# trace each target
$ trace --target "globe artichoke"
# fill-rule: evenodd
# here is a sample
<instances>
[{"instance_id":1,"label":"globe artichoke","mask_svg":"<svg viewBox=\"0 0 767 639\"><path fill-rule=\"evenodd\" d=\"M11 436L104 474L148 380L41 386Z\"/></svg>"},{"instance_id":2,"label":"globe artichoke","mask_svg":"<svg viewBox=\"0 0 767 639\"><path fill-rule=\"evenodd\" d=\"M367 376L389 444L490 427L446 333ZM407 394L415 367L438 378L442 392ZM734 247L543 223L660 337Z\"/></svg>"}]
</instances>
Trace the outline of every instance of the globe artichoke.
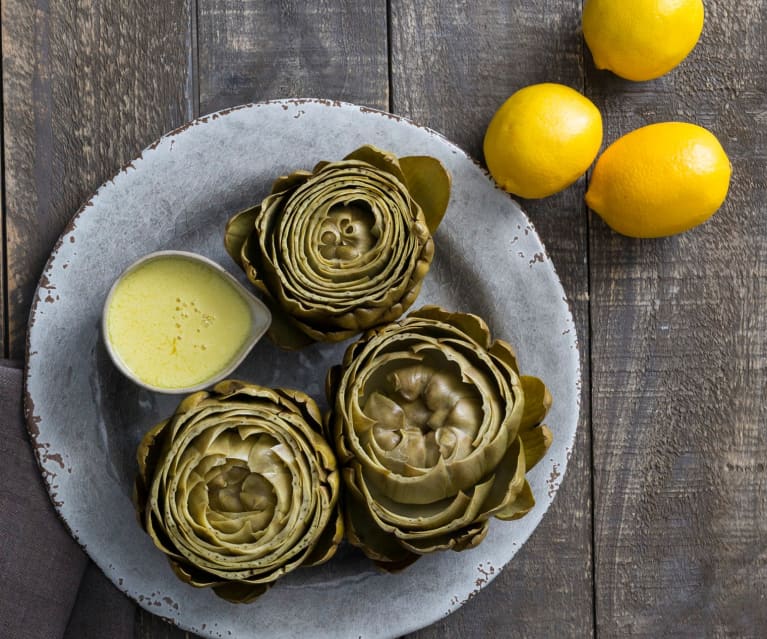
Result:
<instances>
[{"instance_id":1,"label":"globe artichoke","mask_svg":"<svg viewBox=\"0 0 767 639\"><path fill-rule=\"evenodd\" d=\"M371 146L362 146L338 162L321 162L311 171L297 171L274 181L270 195L259 204L238 213L228 221L225 238L226 250L243 269L252 283L261 291L274 319L269 333L276 343L285 348L299 348L315 341L340 342L368 328L395 320L414 302L435 253L432 236L446 211L450 190L450 176L438 160L425 156L398 157Z\"/></svg>"},{"instance_id":2,"label":"globe artichoke","mask_svg":"<svg viewBox=\"0 0 767 639\"><path fill-rule=\"evenodd\" d=\"M321 435L320 413L314 401L302 392L280 389L273 390L227 379L208 391L192 394L181 402L174 415L147 432L138 449L139 474L135 485L135 499L141 524L159 549L167 554L174 572L184 581L199 587L211 586L217 595L234 602L250 601L264 592L277 578L300 566L320 565L333 555L343 536L343 525L337 506L341 483L333 452Z\"/></svg>"},{"instance_id":3,"label":"globe artichoke","mask_svg":"<svg viewBox=\"0 0 767 639\"><path fill-rule=\"evenodd\" d=\"M550 430L541 423L551 404L551 397L541 379L520 375L512 347L502 340L492 341L486 323L474 314L450 313L436 306L427 306L396 322L370 331L347 349L342 365L330 370L326 385L331 408L326 427L332 434L346 487L344 515L348 538L384 569L402 569L424 554L443 549L463 550L478 545L486 535L490 517L508 520L524 516L535 504L525 473L542 458L553 439Z\"/></svg>"}]
</instances>

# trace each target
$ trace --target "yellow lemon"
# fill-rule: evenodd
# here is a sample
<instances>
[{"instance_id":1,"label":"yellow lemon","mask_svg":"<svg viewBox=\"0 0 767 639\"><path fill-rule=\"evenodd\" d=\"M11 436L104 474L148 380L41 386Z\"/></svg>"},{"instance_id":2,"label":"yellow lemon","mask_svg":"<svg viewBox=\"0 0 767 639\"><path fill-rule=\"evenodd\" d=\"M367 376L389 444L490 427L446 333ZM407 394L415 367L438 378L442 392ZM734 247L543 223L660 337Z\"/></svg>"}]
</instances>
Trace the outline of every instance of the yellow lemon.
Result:
<instances>
[{"instance_id":1,"label":"yellow lemon","mask_svg":"<svg viewBox=\"0 0 767 639\"><path fill-rule=\"evenodd\" d=\"M636 81L643 81L657 78L677 66L694 49L702 30L704 19L704 8L702 0L585 0L582 16L583 33L597 68L610 70L623 78Z\"/></svg>"},{"instance_id":2,"label":"yellow lemon","mask_svg":"<svg viewBox=\"0 0 767 639\"><path fill-rule=\"evenodd\" d=\"M494 115L486 131L483 148L486 164L493 178L504 190L525 198L542 198L566 188L581 176L593 162L602 143L602 118L596 106L584 96L567 86L551 83L544 83L525 87L510 96Z\"/></svg>"},{"instance_id":3,"label":"yellow lemon","mask_svg":"<svg viewBox=\"0 0 767 639\"><path fill-rule=\"evenodd\" d=\"M731 165L725 152L716 137L709 131L697 125L680 122L664 122L639 128L618 139L604 151L595 165L586 196L586 204L602 217L608 225L618 232L633 237L661 237L685 231L703 222L713 215L723 202L727 194L731 173Z\"/></svg>"}]
</instances>

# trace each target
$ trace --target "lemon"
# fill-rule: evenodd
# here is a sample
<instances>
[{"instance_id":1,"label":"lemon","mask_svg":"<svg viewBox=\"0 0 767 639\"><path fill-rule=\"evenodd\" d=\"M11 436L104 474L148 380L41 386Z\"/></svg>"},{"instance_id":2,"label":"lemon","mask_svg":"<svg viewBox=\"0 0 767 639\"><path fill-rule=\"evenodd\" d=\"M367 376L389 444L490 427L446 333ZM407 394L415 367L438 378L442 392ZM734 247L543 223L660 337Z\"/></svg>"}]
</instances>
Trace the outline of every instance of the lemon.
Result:
<instances>
[{"instance_id":1,"label":"lemon","mask_svg":"<svg viewBox=\"0 0 767 639\"><path fill-rule=\"evenodd\" d=\"M636 81L643 81L657 78L677 66L694 49L702 30L704 19L704 8L702 0L586 0L583 8L582 21L584 37L598 69L607 69L624 78Z\"/></svg>"},{"instance_id":2,"label":"lemon","mask_svg":"<svg viewBox=\"0 0 767 639\"><path fill-rule=\"evenodd\" d=\"M494 115L487 129L484 140L484 155L487 166L493 178L504 190L525 198L542 198L566 188L581 176L593 162L602 143L602 118L596 106L580 93L564 85L552 83L543 83L525 87L510 96Z\"/></svg>"},{"instance_id":3,"label":"lemon","mask_svg":"<svg viewBox=\"0 0 767 639\"><path fill-rule=\"evenodd\" d=\"M685 231L705 221L717 211L727 195L731 173L731 166L726 153L717 139L711 132L697 125L681 122L665 122L642 127L623 136L610 145L598 159L593 171L586 196L586 204L596 212L617 232L634 237L661 237Z\"/></svg>"}]
</instances>

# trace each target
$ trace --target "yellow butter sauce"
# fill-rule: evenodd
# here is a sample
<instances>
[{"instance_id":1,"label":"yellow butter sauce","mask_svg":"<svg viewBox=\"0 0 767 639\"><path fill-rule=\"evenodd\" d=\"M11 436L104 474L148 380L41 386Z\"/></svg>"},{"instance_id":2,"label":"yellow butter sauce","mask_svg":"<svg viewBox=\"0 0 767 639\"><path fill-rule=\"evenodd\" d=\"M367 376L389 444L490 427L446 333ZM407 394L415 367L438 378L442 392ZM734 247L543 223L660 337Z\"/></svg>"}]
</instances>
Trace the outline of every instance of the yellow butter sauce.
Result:
<instances>
[{"instance_id":1,"label":"yellow butter sauce","mask_svg":"<svg viewBox=\"0 0 767 639\"><path fill-rule=\"evenodd\" d=\"M178 256L165 256L148 261L126 275L114 289L107 309L106 326L109 341L126 367L144 383L169 390L198 385L230 365L250 335L251 315L248 304L226 277L207 265Z\"/></svg>"}]
</instances>

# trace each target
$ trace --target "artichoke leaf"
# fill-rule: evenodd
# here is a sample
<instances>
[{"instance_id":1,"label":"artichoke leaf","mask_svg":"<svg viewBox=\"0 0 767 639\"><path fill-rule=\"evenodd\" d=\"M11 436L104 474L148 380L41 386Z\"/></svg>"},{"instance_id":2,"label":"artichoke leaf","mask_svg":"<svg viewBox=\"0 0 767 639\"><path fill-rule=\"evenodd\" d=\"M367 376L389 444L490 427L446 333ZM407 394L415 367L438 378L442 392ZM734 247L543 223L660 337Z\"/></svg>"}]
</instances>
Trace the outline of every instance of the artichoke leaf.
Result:
<instances>
[{"instance_id":1,"label":"artichoke leaf","mask_svg":"<svg viewBox=\"0 0 767 639\"><path fill-rule=\"evenodd\" d=\"M403 186L407 184L405 175L400 166L397 156L392 153L380 149L372 145L364 145L349 154L343 159L346 161L353 161L368 164L395 177Z\"/></svg>"},{"instance_id":2,"label":"artichoke leaf","mask_svg":"<svg viewBox=\"0 0 767 639\"><path fill-rule=\"evenodd\" d=\"M400 538L400 543L407 549L414 553L423 554L448 550L460 551L475 547L485 538L489 529L487 521L480 521L458 531L428 538L404 540Z\"/></svg>"},{"instance_id":3,"label":"artichoke leaf","mask_svg":"<svg viewBox=\"0 0 767 639\"><path fill-rule=\"evenodd\" d=\"M485 321L477 315L468 313L452 313L434 305L426 305L410 313L408 318L433 320L444 324L443 329L451 333L459 332L469 336L483 349L488 349L490 345L490 331Z\"/></svg>"},{"instance_id":4,"label":"artichoke leaf","mask_svg":"<svg viewBox=\"0 0 767 639\"><path fill-rule=\"evenodd\" d=\"M326 397L329 403L333 402L337 394L338 389L343 372L343 369L341 365L333 365L327 372L325 382L325 391Z\"/></svg>"},{"instance_id":5,"label":"artichoke leaf","mask_svg":"<svg viewBox=\"0 0 767 639\"><path fill-rule=\"evenodd\" d=\"M524 449L526 470L532 469L543 457L553 441L553 436L550 430L544 424L537 427L524 430L520 430L519 437L522 441Z\"/></svg>"},{"instance_id":6,"label":"artichoke leaf","mask_svg":"<svg viewBox=\"0 0 767 639\"><path fill-rule=\"evenodd\" d=\"M516 375L519 375L519 369L516 354L512 346L503 340L498 339L493 342L489 350L489 352L512 369Z\"/></svg>"},{"instance_id":7,"label":"artichoke leaf","mask_svg":"<svg viewBox=\"0 0 767 639\"><path fill-rule=\"evenodd\" d=\"M550 408L552 404L552 398L550 393L544 384L539 378L530 376L521 376L520 379L524 393L525 403L525 411L520 424L520 432L532 428L541 423Z\"/></svg>"},{"instance_id":8,"label":"artichoke leaf","mask_svg":"<svg viewBox=\"0 0 767 639\"><path fill-rule=\"evenodd\" d=\"M495 517L501 520L513 520L521 518L532 510L535 505L535 500L529 483L525 480L521 490L517 495L515 500L501 510L494 513Z\"/></svg>"},{"instance_id":9,"label":"artichoke leaf","mask_svg":"<svg viewBox=\"0 0 767 639\"><path fill-rule=\"evenodd\" d=\"M167 419L159 423L147 432L137 448L137 459L139 470L134 487L133 498L136 508L142 512L145 508L148 497L149 485L148 479L154 471L164 445L164 432L171 420Z\"/></svg>"},{"instance_id":10,"label":"artichoke leaf","mask_svg":"<svg viewBox=\"0 0 767 639\"><path fill-rule=\"evenodd\" d=\"M260 205L256 205L243 210L233 216L226 225L224 243L226 251L235 262L242 267L243 266L242 255L242 249L246 240L254 231L256 218L260 212Z\"/></svg>"},{"instance_id":11,"label":"artichoke leaf","mask_svg":"<svg viewBox=\"0 0 767 639\"><path fill-rule=\"evenodd\" d=\"M443 218L448 206L451 189L451 176L440 161L430 156L408 156L399 158L399 162L406 179L406 184L411 195L422 209L430 233L435 233Z\"/></svg>"},{"instance_id":12,"label":"artichoke leaf","mask_svg":"<svg viewBox=\"0 0 767 639\"><path fill-rule=\"evenodd\" d=\"M299 329L289 314L284 311L279 304L275 303L268 295L264 295L262 299L265 304L269 309L272 317L272 321L267 331L268 335L277 346L286 350L298 350L312 344L315 340Z\"/></svg>"},{"instance_id":13,"label":"artichoke leaf","mask_svg":"<svg viewBox=\"0 0 767 639\"><path fill-rule=\"evenodd\" d=\"M307 394L302 391L290 389L281 389L281 395L285 396L294 402L294 406L288 405L292 409L298 408L301 414L308 418L307 421L312 426L322 423L322 414L313 399Z\"/></svg>"},{"instance_id":14,"label":"artichoke leaf","mask_svg":"<svg viewBox=\"0 0 767 639\"><path fill-rule=\"evenodd\" d=\"M460 492L452 498L425 505L416 505L394 502L370 489L363 483L359 486L370 506L370 511L378 526L401 539L419 539L446 534L469 525L479 517L480 511L492 489L494 478L490 478L479 484L469 493Z\"/></svg>"},{"instance_id":15,"label":"artichoke leaf","mask_svg":"<svg viewBox=\"0 0 767 639\"><path fill-rule=\"evenodd\" d=\"M316 544L311 550L304 560L303 565L308 566L320 565L326 562L335 555L336 549L343 539L344 531L343 518L339 510L334 513L334 519L326 526Z\"/></svg>"},{"instance_id":16,"label":"artichoke leaf","mask_svg":"<svg viewBox=\"0 0 767 639\"><path fill-rule=\"evenodd\" d=\"M220 597L232 603L249 603L265 593L269 588L271 584L251 584L240 582L233 582L211 587L213 591Z\"/></svg>"},{"instance_id":17,"label":"artichoke leaf","mask_svg":"<svg viewBox=\"0 0 767 639\"><path fill-rule=\"evenodd\" d=\"M195 568L191 566L184 565L172 560L168 561L174 573L183 581L198 588L214 586L222 583L221 579Z\"/></svg>"},{"instance_id":18,"label":"artichoke leaf","mask_svg":"<svg viewBox=\"0 0 767 639\"><path fill-rule=\"evenodd\" d=\"M313 176L312 172L301 170L297 170L287 175L283 175L277 178L273 184L269 195L281 195L290 190L300 186Z\"/></svg>"},{"instance_id":19,"label":"artichoke leaf","mask_svg":"<svg viewBox=\"0 0 767 639\"><path fill-rule=\"evenodd\" d=\"M375 565L384 572L395 574L402 571L411 565L417 560L419 559L419 554L408 553L403 558L397 561L388 561L374 560Z\"/></svg>"},{"instance_id":20,"label":"artichoke leaf","mask_svg":"<svg viewBox=\"0 0 767 639\"><path fill-rule=\"evenodd\" d=\"M525 482L525 474L526 470L524 450L520 440L516 439L502 460L495 469L493 480L493 488L483 505L483 517L493 515L515 500L522 489Z\"/></svg>"},{"instance_id":21,"label":"artichoke leaf","mask_svg":"<svg viewBox=\"0 0 767 639\"><path fill-rule=\"evenodd\" d=\"M350 469L345 469L344 474L345 483L348 489L346 495L346 503L343 510L345 527L348 539L352 545L360 548L369 558L374 560L381 568L391 571L397 566L401 569L417 560L418 556L407 550L394 538L381 530L372 518L353 478L354 474Z\"/></svg>"}]
</instances>

